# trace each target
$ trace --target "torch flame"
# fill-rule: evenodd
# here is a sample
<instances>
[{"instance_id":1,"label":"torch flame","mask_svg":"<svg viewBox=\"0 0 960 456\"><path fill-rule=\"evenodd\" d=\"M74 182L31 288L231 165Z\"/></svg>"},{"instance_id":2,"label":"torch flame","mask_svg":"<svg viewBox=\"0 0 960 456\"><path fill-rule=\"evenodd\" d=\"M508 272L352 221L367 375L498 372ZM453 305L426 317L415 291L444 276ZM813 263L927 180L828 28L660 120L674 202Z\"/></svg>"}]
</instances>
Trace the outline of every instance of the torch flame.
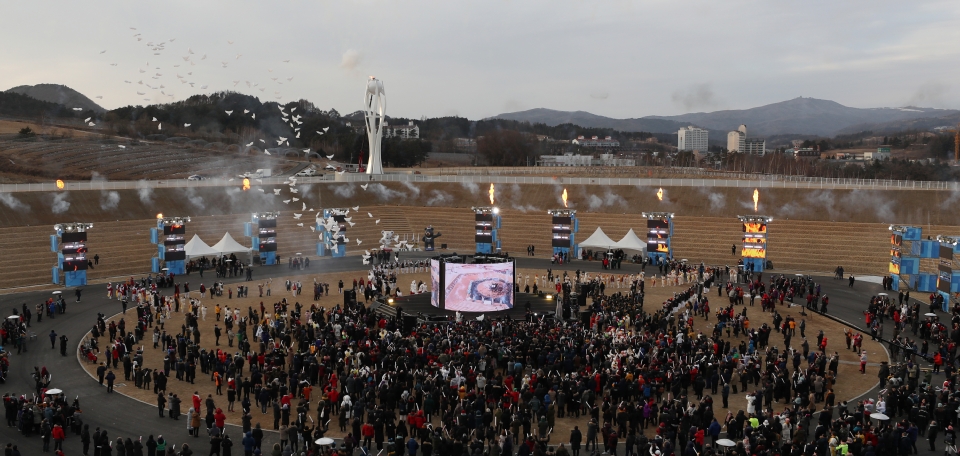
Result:
<instances>
[{"instance_id":1,"label":"torch flame","mask_svg":"<svg viewBox=\"0 0 960 456\"><path fill-rule=\"evenodd\" d=\"M753 198L755 209L755 213L758 209L759 195L758 189L755 189L753 194Z\"/></svg>"},{"instance_id":2,"label":"torch flame","mask_svg":"<svg viewBox=\"0 0 960 456\"><path fill-rule=\"evenodd\" d=\"M662 201L663 199L663 192L662 188L659 188L656 194L657 196L659 201Z\"/></svg>"},{"instance_id":3,"label":"torch flame","mask_svg":"<svg viewBox=\"0 0 960 456\"><path fill-rule=\"evenodd\" d=\"M242 190L245 191L249 190L251 188L250 186L250 182L249 178L244 178L242 184Z\"/></svg>"},{"instance_id":4,"label":"torch flame","mask_svg":"<svg viewBox=\"0 0 960 456\"><path fill-rule=\"evenodd\" d=\"M56 185L58 189L64 189L65 185L64 181L59 179L57 180L56 181Z\"/></svg>"},{"instance_id":5,"label":"torch flame","mask_svg":"<svg viewBox=\"0 0 960 456\"><path fill-rule=\"evenodd\" d=\"M488 193L489 194L490 204L493 205L494 203L495 188L494 183L491 183L490 186Z\"/></svg>"},{"instance_id":6,"label":"torch flame","mask_svg":"<svg viewBox=\"0 0 960 456\"><path fill-rule=\"evenodd\" d=\"M562 195L562 200L565 208L569 207L568 206L568 196L567 191L564 187Z\"/></svg>"},{"instance_id":7,"label":"torch flame","mask_svg":"<svg viewBox=\"0 0 960 456\"><path fill-rule=\"evenodd\" d=\"M162 213L158 213L156 216L157 219L161 219L163 218L163 214Z\"/></svg>"}]
</instances>

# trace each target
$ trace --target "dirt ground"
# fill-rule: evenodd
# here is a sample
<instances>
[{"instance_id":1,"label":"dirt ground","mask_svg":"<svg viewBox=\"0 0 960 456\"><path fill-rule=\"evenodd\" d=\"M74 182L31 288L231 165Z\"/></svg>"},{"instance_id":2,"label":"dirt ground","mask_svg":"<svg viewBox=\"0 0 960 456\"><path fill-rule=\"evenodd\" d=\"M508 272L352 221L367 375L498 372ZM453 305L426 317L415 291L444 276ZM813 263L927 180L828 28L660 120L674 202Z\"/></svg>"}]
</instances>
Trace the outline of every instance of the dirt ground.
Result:
<instances>
[{"instance_id":1,"label":"dirt ground","mask_svg":"<svg viewBox=\"0 0 960 456\"><path fill-rule=\"evenodd\" d=\"M877 363L887 359L885 350L878 344L865 339L863 344L871 364L865 376L859 373L859 356L845 348L843 331L845 326L811 312L805 317L800 316L801 306L786 308L781 306L777 309L785 318L790 314L799 322L804 317L807 321L807 338L815 346L817 333L821 328L828 339L827 353L839 352L841 361L834 390L838 401L851 399L876 385ZM363 270L355 273L316 274L288 277L293 281L300 280L306 289L302 295L296 297L285 291L284 279L275 279L269 285L272 297L259 298L257 282L249 282L250 297L228 299L226 295L211 300L208 295L201 303L209 308L206 318L200 322L201 346L209 349L214 346L213 326L217 322L212 308L218 303L224 307L245 309L249 306L259 306L261 299L266 306L286 297L290 303L297 302L309 306L312 302L312 284L314 280L331 284L331 294L322 298L318 304L328 309L343 301L337 290L337 282L342 279L346 285L366 274ZM209 394L213 394L218 406L224 409L230 423L240 424L240 412L227 412L226 396L217 396L212 379L198 372L197 383L192 385L171 377L168 381L167 390L176 394L184 401L181 406L183 414L190 408L189 399L195 390L204 398ZM132 381L122 381L122 366L115 371L118 377L116 392L156 405L156 396L150 391L135 388ZM657 305L685 287L651 287L648 278L645 298L646 306ZM554 432L564 440L575 424L585 429L587 418L557 418ZM752 308L747 304L751 327L758 327L763 323L772 324L772 313L761 313L759 304ZM162 352L151 348L152 344L145 338L145 367L154 368L162 365ZM411 280L422 280L428 283L429 273L402 274L397 278L405 295ZM729 397L730 411L746 410L745 393L741 391ZM716 319L712 315L707 321L702 318L695 319L694 329L710 334ZM272 427L272 412L262 416L254 406L253 423L260 422L266 430ZM167 330L180 328L184 321L183 313L174 313L166 323ZM714 398L717 418L722 418L726 412L718 395ZM710 298L712 312L727 301L719 302L715 290ZM521 275L529 275L531 280L545 271L519 269ZM783 338L775 332L770 335L770 345L782 345ZM331 423L329 437L342 437L335 423ZM96 366L81 360L85 369L95 376ZM734 346L744 339L743 335L729 338ZM311 408L314 414L319 395L314 393ZM798 348L802 340L798 332L792 343ZM227 346L226 337L222 336L220 346ZM135 311L128 310L130 319L135 318ZM117 321L125 316L121 314L111 319ZM608 294L618 291L607 287ZM433 424L439 425L439 418L435 418ZM238 403L235 410L241 410Z\"/></svg>"}]
</instances>

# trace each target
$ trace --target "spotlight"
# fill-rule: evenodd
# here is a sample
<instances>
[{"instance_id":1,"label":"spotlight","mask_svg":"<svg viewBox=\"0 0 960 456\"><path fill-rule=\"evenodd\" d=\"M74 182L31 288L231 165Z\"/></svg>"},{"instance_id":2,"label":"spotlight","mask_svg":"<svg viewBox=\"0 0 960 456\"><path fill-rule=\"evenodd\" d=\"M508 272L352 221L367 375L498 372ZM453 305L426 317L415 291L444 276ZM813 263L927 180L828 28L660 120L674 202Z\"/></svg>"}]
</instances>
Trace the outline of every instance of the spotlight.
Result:
<instances>
[{"instance_id":1,"label":"spotlight","mask_svg":"<svg viewBox=\"0 0 960 456\"><path fill-rule=\"evenodd\" d=\"M552 300L553 299L553 295L552 294L548 294L544 297L548 300Z\"/></svg>"},{"instance_id":2,"label":"spotlight","mask_svg":"<svg viewBox=\"0 0 960 456\"><path fill-rule=\"evenodd\" d=\"M492 211L493 211L494 214L499 214L500 210L498 207L494 207Z\"/></svg>"},{"instance_id":3,"label":"spotlight","mask_svg":"<svg viewBox=\"0 0 960 456\"><path fill-rule=\"evenodd\" d=\"M392 298L388 298L387 303L392 306L393 304L394 306L394 299Z\"/></svg>"}]
</instances>

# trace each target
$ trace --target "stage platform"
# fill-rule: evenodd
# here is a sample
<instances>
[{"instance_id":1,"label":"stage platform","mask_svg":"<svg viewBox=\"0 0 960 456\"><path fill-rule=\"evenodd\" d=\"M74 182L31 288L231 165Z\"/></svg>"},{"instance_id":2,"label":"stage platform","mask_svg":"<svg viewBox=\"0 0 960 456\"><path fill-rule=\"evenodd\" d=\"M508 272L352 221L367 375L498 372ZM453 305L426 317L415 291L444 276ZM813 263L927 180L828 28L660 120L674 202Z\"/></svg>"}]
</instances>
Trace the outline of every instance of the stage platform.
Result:
<instances>
[{"instance_id":1,"label":"stage platform","mask_svg":"<svg viewBox=\"0 0 960 456\"><path fill-rule=\"evenodd\" d=\"M423 293L414 295L395 298L393 304L380 306L377 311L389 314L396 312L396 307L400 307L404 315L411 316L422 316L423 319L437 321L455 316L456 312L451 310L442 310L431 305L430 301L431 293ZM530 308L538 317L545 314L551 316L555 313L557 305L555 300L528 293L515 293L516 303L513 309L484 313L488 319L507 318L517 320L525 319L526 312L526 303L530 302ZM476 318L482 313L472 312L460 312L463 318Z\"/></svg>"}]
</instances>

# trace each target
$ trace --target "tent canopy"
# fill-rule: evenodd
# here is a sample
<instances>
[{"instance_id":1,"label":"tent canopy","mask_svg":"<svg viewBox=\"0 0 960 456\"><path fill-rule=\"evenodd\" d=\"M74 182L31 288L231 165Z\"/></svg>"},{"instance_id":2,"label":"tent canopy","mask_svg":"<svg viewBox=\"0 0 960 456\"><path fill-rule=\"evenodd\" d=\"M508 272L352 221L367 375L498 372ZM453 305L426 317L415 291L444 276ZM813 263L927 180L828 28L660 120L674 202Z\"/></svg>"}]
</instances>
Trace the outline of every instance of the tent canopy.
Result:
<instances>
[{"instance_id":1,"label":"tent canopy","mask_svg":"<svg viewBox=\"0 0 960 456\"><path fill-rule=\"evenodd\" d=\"M240 244L232 238L229 232L226 232L219 242L212 247L216 252L222 255L233 253L251 252L251 249Z\"/></svg>"},{"instance_id":2,"label":"tent canopy","mask_svg":"<svg viewBox=\"0 0 960 456\"><path fill-rule=\"evenodd\" d=\"M621 240L616 243L616 247L620 249L645 253L647 250L647 246L645 242L638 238L633 229L631 228Z\"/></svg>"},{"instance_id":3,"label":"tent canopy","mask_svg":"<svg viewBox=\"0 0 960 456\"><path fill-rule=\"evenodd\" d=\"M208 245L195 233L193 237L184 247L187 259L188 258L207 256L215 256L219 255L219 252Z\"/></svg>"},{"instance_id":4,"label":"tent canopy","mask_svg":"<svg viewBox=\"0 0 960 456\"><path fill-rule=\"evenodd\" d=\"M617 243L615 242L606 235L599 226L594 233L585 240L579 243L579 247L584 248L591 248L608 249L617 247Z\"/></svg>"}]
</instances>

